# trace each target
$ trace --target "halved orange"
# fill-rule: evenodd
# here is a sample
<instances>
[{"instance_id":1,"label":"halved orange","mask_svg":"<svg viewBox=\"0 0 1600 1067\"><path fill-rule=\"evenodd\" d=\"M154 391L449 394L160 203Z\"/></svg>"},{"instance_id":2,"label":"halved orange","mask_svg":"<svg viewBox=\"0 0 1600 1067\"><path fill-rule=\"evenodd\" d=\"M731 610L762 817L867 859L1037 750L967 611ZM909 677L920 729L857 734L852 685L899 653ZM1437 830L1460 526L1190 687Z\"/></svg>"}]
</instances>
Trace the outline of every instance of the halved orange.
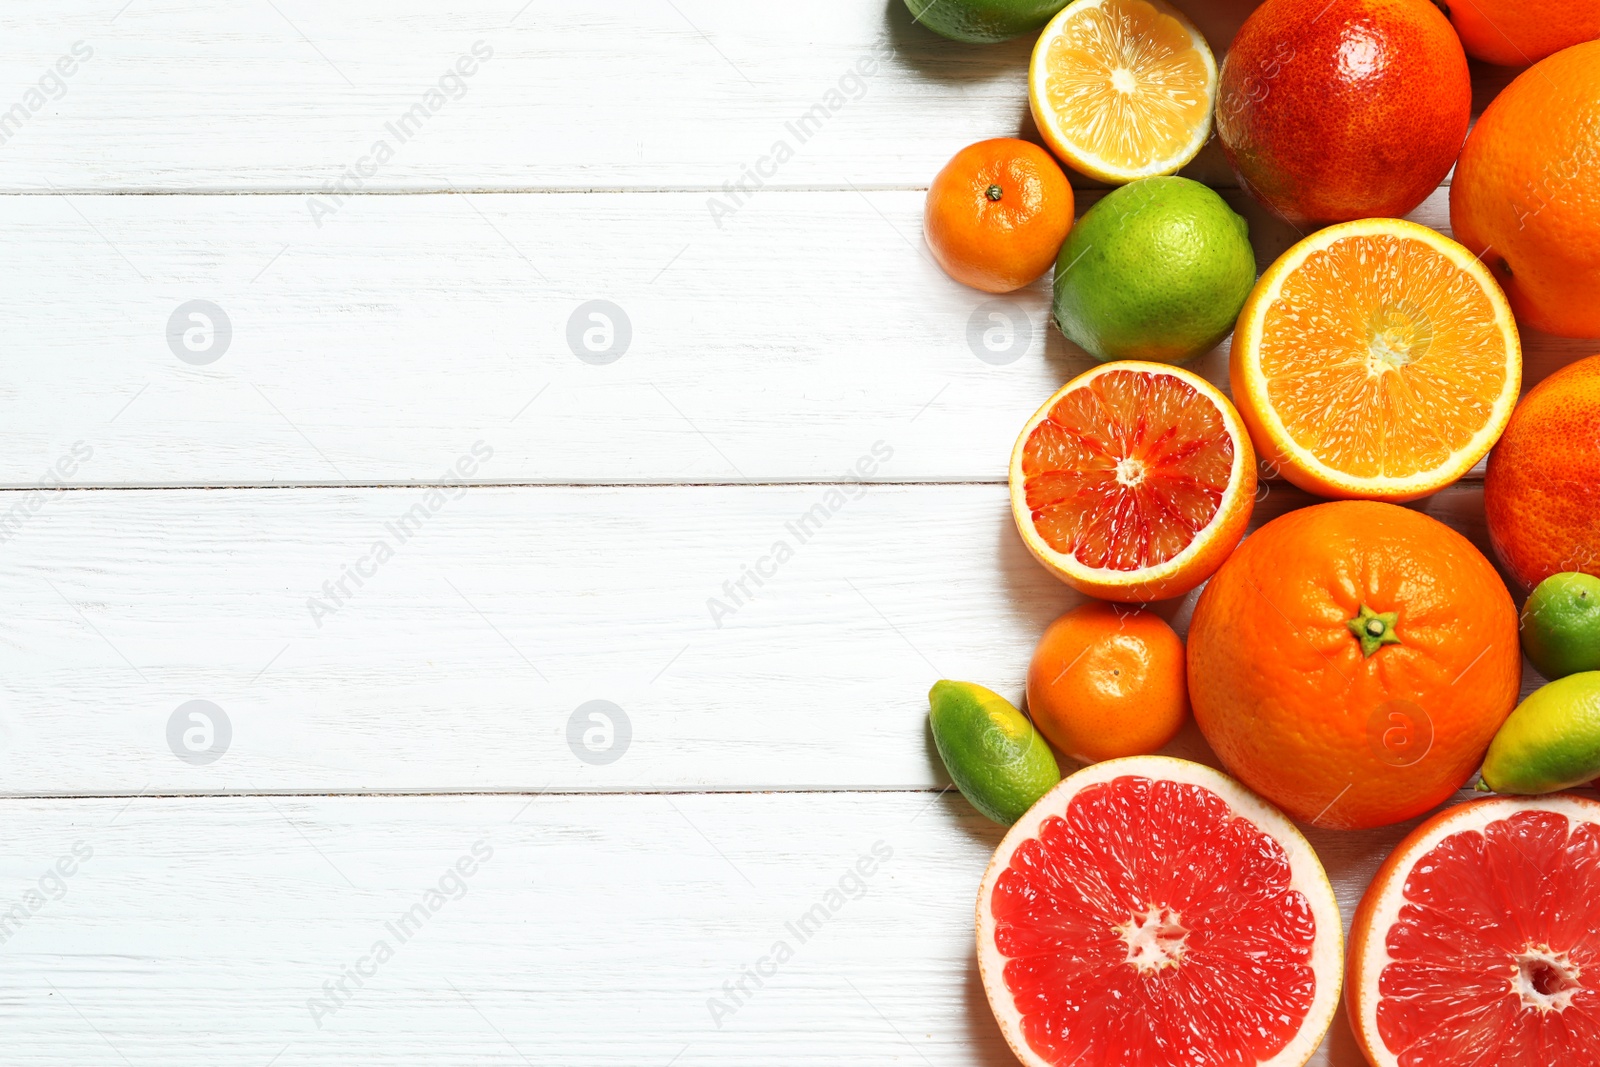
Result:
<instances>
[{"instance_id":1,"label":"halved orange","mask_svg":"<svg viewBox=\"0 0 1600 1067\"><path fill-rule=\"evenodd\" d=\"M1230 371L1233 395L1258 451L1296 485L1319 496L1406 501L1433 493L1461 477L1488 452L1507 424L1522 380L1520 344L1511 309L1489 270L1461 245L1428 228L1402 220L1385 218L1353 221L1323 229L1293 246L1263 274L1242 309L1232 340Z\"/></svg>"},{"instance_id":2,"label":"halved orange","mask_svg":"<svg viewBox=\"0 0 1600 1067\"><path fill-rule=\"evenodd\" d=\"M1013 518L1032 555L1061 580L1088 596L1125 602L1142 602L1184 595L1210 576L1239 543L1253 508L1256 485L1255 457L1245 426L1229 401L1212 385L1191 372L1170 365L1120 360L1091 369L1070 381L1029 419L1014 446L1009 473Z\"/></svg>"},{"instance_id":3,"label":"halved orange","mask_svg":"<svg viewBox=\"0 0 1600 1067\"><path fill-rule=\"evenodd\" d=\"M1217 88L1217 67L1203 35L1176 9L1162 0L1077 0L1060 11L1045 28L1032 53L1029 76L1030 109L1045 141L1064 161L1088 176L1119 184L1150 176L1172 174L1193 158L1209 138Z\"/></svg>"}]
</instances>

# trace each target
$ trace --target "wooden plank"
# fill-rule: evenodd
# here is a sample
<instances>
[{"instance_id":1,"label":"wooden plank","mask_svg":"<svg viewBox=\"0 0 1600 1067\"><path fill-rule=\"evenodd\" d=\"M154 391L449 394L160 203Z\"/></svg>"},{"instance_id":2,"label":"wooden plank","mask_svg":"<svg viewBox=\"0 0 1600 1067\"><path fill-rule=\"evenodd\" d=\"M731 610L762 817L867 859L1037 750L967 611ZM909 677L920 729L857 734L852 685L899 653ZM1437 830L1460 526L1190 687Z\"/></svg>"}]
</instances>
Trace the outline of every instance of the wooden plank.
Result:
<instances>
[{"instance_id":1,"label":"wooden plank","mask_svg":"<svg viewBox=\"0 0 1600 1067\"><path fill-rule=\"evenodd\" d=\"M351 1064L751 1064L781 1048L784 1064L918 1063L996 1067L1013 1063L986 1004L972 954L972 898L1000 832L953 793L686 796L146 799L6 802L5 903L43 887L46 901L5 936L0 1008L7 1025L7 1062L22 1067ZM1348 916L1377 865L1406 827L1359 834L1312 834ZM1362 1067L1341 1013L1315 1067ZM735 1002L723 988L757 965L772 972ZM818 902L830 913L802 942L790 926ZM396 923L434 891L433 908L402 930ZM39 883L65 856L73 875ZM779 966L772 955L781 940L793 954ZM872 875L846 877L864 855ZM190 1026L198 1004L212 1024Z\"/></svg>"},{"instance_id":2,"label":"wooden plank","mask_svg":"<svg viewBox=\"0 0 1600 1067\"><path fill-rule=\"evenodd\" d=\"M940 677L976 680L1020 701L1025 665L1045 624L1081 599L1035 564L1017 539L1002 486L837 487L814 486L458 489L92 491L52 493L5 544L0 586L0 791L29 795L371 791L924 788L946 782L926 735L927 688ZM1420 505L1485 546L1480 487L1461 485ZM1263 492L1258 523L1309 500L1281 486ZM1204 755L1204 743L1192 731L1176 742L1176 754ZM1160 606L1184 630L1192 598Z\"/></svg>"},{"instance_id":3,"label":"wooden plank","mask_svg":"<svg viewBox=\"0 0 1600 1067\"><path fill-rule=\"evenodd\" d=\"M487 483L842 481L872 440L891 440L896 456L869 477L892 481L998 481L1026 415L1091 360L1048 324L1048 282L998 301L950 281L927 256L920 237L921 192L766 193L718 229L699 194L360 197L317 229L294 196L0 197L0 223L9 235L0 257L10 281L0 298L12 358L0 392L10 414L0 432L0 485L227 485L436 482L475 439L491 442L496 456L472 476ZM1526 335L1529 382L1600 345ZM1265 265L1296 238L1235 191ZM220 307L230 329L208 333L188 317L195 299ZM1226 388L1226 342L1192 366ZM1441 190L1414 217L1447 228L1446 195ZM598 299L618 330L591 318Z\"/></svg>"},{"instance_id":4,"label":"wooden plank","mask_svg":"<svg viewBox=\"0 0 1600 1067\"><path fill-rule=\"evenodd\" d=\"M960 146L987 137L1034 133L1026 102L1027 38L986 47L960 45L914 25L901 0L830 0L770 7L731 0L612 0L607 4L521 5L521 0L464 0L443 7L423 0L369 0L330 5L297 0L229 6L225 15L178 0L47 0L0 11L0 32L9 44L0 64L5 159L0 190L321 190L326 182L371 191L450 189L721 188L740 181L776 188L922 187ZM1219 57L1254 4L1239 0L1187 5ZM1204 181L1233 184L1214 143L1188 170ZM1477 73L1480 107L1507 73L1486 67Z\"/></svg>"}]
</instances>

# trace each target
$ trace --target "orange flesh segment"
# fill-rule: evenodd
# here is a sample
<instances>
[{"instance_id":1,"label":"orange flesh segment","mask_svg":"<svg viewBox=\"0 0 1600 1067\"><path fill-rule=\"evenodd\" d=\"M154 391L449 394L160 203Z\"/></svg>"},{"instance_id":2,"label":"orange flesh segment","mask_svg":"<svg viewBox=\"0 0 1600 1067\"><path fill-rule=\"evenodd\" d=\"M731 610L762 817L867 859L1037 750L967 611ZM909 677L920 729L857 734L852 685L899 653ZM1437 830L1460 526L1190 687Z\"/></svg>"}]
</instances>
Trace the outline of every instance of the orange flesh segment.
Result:
<instances>
[{"instance_id":1,"label":"orange flesh segment","mask_svg":"<svg viewBox=\"0 0 1600 1067\"><path fill-rule=\"evenodd\" d=\"M1211 400L1175 376L1136 371L1109 371L1064 395L1029 435L1022 461L1025 497L1036 531L1052 549L1092 567L1131 572L1168 561L1182 552L1216 517L1233 469L1234 445L1221 413Z\"/></svg>"},{"instance_id":2,"label":"orange flesh segment","mask_svg":"<svg viewBox=\"0 0 1600 1067\"><path fill-rule=\"evenodd\" d=\"M1119 170L1143 170L1150 162L1179 154L1208 120L1211 104L1207 93L1208 73L1204 58L1180 22L1140 0L1111 0L1066 21L1047 46L1045 98L1061 132L1077 147L1096 156Z\"/></svg>"},{"instance_id":3,"label":"orange flesh segment","mask_svg":"<svg viewBox=\"0 0 1600 1067\"><path fill-rule=\"evenodd\" d=\"M1558 812L1528 811L1444 839L1411 867L1403 887L1405 903L1385 938L1390 960L1379 977L1378 1033L1401 1067L1475 1063L1500 1067L1550 1067L1555 1064L1600 1063L1600 928L1595 923L1594 902L1600 895L1600 825L1573 822Z\"/></svg>"},{"instance_id":4,"label":"orange flesh segment","mask_svg":"<svg viewBox=\"0 0 1600 1067\"><path fill-rule=\"evenodd\" d=\"M1468 445L1473 435L1490 421L1509 372L1506 345L1489 298L1474 278L1426 243L1394 234L1346 237L1315 253L1285 278L1280 295L1265 311L1258 354L1269 401L1294 443L1329 467L1352 477L1405 477L1438 469Z\"/></svg>"}]
</instances>

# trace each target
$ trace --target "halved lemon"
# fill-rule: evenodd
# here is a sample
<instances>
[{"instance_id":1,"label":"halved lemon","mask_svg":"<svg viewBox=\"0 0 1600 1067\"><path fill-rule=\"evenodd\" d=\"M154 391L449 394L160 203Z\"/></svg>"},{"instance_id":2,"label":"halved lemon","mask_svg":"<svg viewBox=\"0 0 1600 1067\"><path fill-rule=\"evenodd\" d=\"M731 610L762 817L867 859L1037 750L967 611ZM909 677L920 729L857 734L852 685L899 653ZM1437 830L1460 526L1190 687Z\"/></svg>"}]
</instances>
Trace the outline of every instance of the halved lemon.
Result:
<instances>
[{"instance_id":1,"label":"halved lemon","mask_svg":"<svg viewBox=\"0 0 1600 1067\"><path fill-rule=\"evenodd\" d=\"M1262 275L1243 308L1233 336L1230 363L1232 393L1258 451L1298 487L1326 497L1405 501L1431 494L1461 477L1488 452L1507 424L1520 389L1521 346L1510 306L1487 268L1463 246L1430 229L1401 219L1357 220L1323 229L1293 246Z\"/></svg>"},{"instance_id":2,"label":"halved lemon","mask_svg":"<svg viewBox=\"0 0 1600 1067\"><path fill-rule=\"evenodd\" d=\"M1069 382L1029 419L1015 444L1008 473L1013 517L1027 548L1051 573L1087 596L1125 602L1142 602L1180 596L1198 586L1220 566L1241 540L1253 508L1256 486L1255 458L1245 426L1229 401L1207 381L1181 368L1141 361L1117 361L1093 368Z\"/></svg>"},{"instance_id":3,"label":"halved lemon","mask_svg":"<svg viewBox=\"0 0 1600 1067\"><path fill-rule=\"evenodd\" d=\"M1030 107L1039 130L1052 149L1079 172L1107 182L1126 183L1140 178L1174 173L1197 155L1210 134L1218 80L1216 62L1202 34L1176 9L1162 0L1077 0L1060 11L1045 28L1032 53L1029 78Z\"/></svg>"}]
</instances>

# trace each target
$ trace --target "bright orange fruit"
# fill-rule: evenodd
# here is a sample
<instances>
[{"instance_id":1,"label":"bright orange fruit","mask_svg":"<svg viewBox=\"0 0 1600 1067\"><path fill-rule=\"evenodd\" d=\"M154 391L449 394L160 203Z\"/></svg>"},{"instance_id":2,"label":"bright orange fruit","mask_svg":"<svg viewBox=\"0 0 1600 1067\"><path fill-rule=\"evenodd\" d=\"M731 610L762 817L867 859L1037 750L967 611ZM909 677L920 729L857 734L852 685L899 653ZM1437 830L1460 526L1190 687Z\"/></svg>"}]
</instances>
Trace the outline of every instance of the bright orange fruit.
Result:
<instances>
[{"instance_id":1,"label":"bright orange fruit","mask_svg":"<svg viewBox=\"0 0 1600 1067\"><path fill-rule=\"evenodd\" d=\"M1262 275L1241 312L1232 340L1230 367L1232 392L1258 451L1298 487L1323 496L1404 501L1430 494L1461 477L1489 450L1510 417L1522 379L1520 343L1510 307L1487 269L1464 247L1430 229L1401 219L1360 220L1324 229L1297 243Z\"/></svg>"},{"instance_id":2,"label":"bright orange fruit","mask_svg":"<svg viewBox=\"0 0 1600 1067\"><path fill-rule=\"evenodd\" d=\"M1060 616L1046 629L1034 651L1027 674L1027 710L1036 727L1058 749L1076 761L1087 762L1154 753L1171 741L1189 715L1183 642L1162 618L1150 612L1093 600Z\"/></svg>"},{"instance_id":3,"label":"bright orange fruit","mask_svg":"<svg viewBox=\"0 0 1600 1067\"><path fill-rule=\"evenodd\" d=\"M1183 368L1139 361L1115 361L1089 370L1067 383L1028 420L1013 449L1009 478L1013 517L1026 546L1051 573L1088 596L1129 603L1179 597L1203 582L1239 543L1252 510L1256 485L1255 457L1244 425L1230 402L1214 386Z\"/></svg>"},{"instance_id":4,"label":"bright orange fruit","mask_svg":"<svg viewBox=\"0 0 1600 1067\"><path fill-rule=\"evenodd\" d=\"M1600 576L1600 391L1600 356L1591 356L1565 367L1540 383L1518 405L1503 436L1490 455L1484 489L1484 503L1491 542L1502 563L1527 590L1553 574L1572 570Z\"/></svg>"},{"instance_id":5,"label":"bright orange fruit","mask_svg":"<svg viewBox=\"0 0 1600 1067\"><path fill-rule=\"evenodd\" d=\"M1484 111L1463 148L1450 188L1450 221L1455 237L1491 266L1521 323L1564 337L1600 338L1600 40L1559 51L1518 76Z\"/></svg>"},{"instance_id":6,"label":"bright orange fruit","mask_svg":"<svg viewBox=\"0 0 1600 1067\"><path fill-rule=\"evenodd\" d=\"M1188 684L1195 721L1229 771L1300 821L1327 828L1362 829L1410 819L1442 802L1467 781L1517 700L1521 674L1517 609L1491 563L1458 532L1416 511L1385 503L1349 500L1291 511L1256 530L1215 574L1197 601L1188 634Z\"/></svg>"},{"instance_id":7,"label":"bright orange fruit","mask_svg":"<svg viewBox=\"0 0 1600 1067\"><path fill-rule=\"evenodd\" d=\"M1456 0L1447 5L1448 13L1468 56L1503 66L1523 66L1533 64L1569 46L1600 38L1600 0Z\"/></svg>"},{"instance_id":8,"label":"bright orange fruit","mask_svg":"<svg viewBox=\"0 0 1600 1067\"><path fill-rule=\"evenodd\" d=\"M1032 143L1010 138L997 138L976 143L958 152L933 180L926 199L924 222L926 240L937 262L955 280L986 292L1005 293L1022 287L1042 276L1052 265L1073 223L1074 194L1061 168L1047 152Z\"/></svg>"}]
</instances>

